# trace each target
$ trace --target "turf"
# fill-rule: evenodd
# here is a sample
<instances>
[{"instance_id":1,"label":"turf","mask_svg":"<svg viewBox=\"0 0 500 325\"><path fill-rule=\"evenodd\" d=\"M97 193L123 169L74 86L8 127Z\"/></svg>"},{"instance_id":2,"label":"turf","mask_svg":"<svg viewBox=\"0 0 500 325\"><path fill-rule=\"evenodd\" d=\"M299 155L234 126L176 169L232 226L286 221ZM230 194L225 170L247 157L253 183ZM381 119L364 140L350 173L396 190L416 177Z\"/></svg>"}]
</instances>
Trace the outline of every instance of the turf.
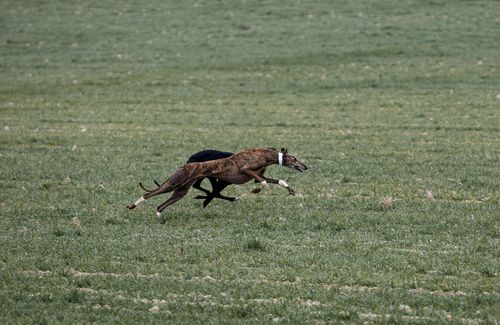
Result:
<instances>
[{"instance_id":1,"label":"turf","mask_svg":"<svg viewBox=\"0 0 500 325\"><path fill-rule=\"evenodd\" d=\"M499 60L500 1L441 0L367 1L123 1L2 1L0 5L0 322L5 324L28 323L361 323L497 323L500 319L499 245L500 217L500 67ZM259 194L251 194L252 184L229 188L223 193L241 197L236 203L216 200L204 210L193 192L156 219L155 208L164 198L152 199L131 212L125 208L143 194L137 181L163 180L195 151L208 148L230 151L259 147L287 147L311 168L301 175L277 166L269 168L268 175L289 180L299 195L291 198L282 188L269 187Z\"/></svg>"}]
</instances>

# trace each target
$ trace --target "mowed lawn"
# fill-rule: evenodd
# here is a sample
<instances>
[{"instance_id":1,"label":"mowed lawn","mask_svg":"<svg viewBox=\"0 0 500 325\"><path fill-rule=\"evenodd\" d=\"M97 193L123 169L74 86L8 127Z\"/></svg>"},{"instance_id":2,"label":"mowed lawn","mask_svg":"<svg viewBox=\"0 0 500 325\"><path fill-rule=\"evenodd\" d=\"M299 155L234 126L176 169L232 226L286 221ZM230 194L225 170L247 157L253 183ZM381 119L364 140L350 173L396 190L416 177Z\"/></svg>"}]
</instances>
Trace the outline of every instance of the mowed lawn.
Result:
<instances>
[{"instance_id":1,"label":"mowed lawn","mask_svg":"<svg viewBox=\"0 0 500 325\"><path fill-rule=\"evenodd\" d=\"M500 314L500 2L492 0L268 1L55 1L2 0L0 10L0 324L107 323L255 323L419 323L498 324ZM299 194L293 198L282 188L270 185L259 194L249 193L257 185L230 186L223 194L241 197L233 203L216 199L204 210L195 189L157 218L154 210L167 196L153 198L130 212L125 207L144 194L137 182L153 187L153 179L163 181L195 151L211 148L234 152L251 147L286 147L310 168L302 174L275 165L267 169L268 177L286 179Z\"/></svg>"}]
</instances>

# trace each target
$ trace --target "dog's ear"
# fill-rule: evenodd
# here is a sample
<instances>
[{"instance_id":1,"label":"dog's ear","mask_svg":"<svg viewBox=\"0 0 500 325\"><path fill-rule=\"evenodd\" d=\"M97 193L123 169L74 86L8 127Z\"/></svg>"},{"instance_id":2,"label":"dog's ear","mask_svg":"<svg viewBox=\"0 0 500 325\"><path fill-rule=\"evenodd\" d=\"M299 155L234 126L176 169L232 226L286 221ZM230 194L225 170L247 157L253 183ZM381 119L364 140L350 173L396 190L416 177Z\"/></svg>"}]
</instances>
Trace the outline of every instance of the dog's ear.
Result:
<instances>
[{"instance_id":1,"label":"dog's ear","mask_svg":"<svg viewBox=\"0 0 500 325\"><path fill-rule=\"evenodd\" d=\"M281 153L286 154L287 154L288 150L287 152L287 148L281 148Z\"/></svg>"}]
</instances>

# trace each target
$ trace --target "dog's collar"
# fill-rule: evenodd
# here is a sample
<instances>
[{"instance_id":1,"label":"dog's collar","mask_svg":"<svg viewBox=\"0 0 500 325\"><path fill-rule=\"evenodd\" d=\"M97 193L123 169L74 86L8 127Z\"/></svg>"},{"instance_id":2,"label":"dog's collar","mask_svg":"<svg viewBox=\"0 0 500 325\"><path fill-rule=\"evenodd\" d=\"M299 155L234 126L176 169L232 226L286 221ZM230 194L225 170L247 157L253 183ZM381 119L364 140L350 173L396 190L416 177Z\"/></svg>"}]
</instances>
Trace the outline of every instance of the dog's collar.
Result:
<instances>
[{"instance_id":1,"label":"dog's collar","mask_svg":"<svg viewBox=\"0 0 500 325\"><path fill-rule=\"evenodd\" d=\"M278 162L280 166L283 166L284 158L284 154L281 152L279 152L278 155Z\"/></svg>"}]
</instances>

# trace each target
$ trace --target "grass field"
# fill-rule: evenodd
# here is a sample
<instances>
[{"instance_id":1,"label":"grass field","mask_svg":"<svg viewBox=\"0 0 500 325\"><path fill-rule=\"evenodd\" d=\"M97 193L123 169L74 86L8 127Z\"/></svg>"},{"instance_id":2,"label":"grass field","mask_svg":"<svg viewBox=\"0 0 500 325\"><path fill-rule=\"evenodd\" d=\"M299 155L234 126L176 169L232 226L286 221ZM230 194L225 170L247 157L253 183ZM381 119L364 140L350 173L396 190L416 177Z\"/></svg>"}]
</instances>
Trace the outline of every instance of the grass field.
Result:
<instances>
[{"instance_id":1,"label":"grass field","mask_svg":"<svg viewBox=\"0 0 500 325\"><path fill-rule=\"evenodd\" d=\"M428 323L497 324L500 320L500 79L500 2L492 0L269 1L0 1L0 322L4 324L105 323ZM143 193L136 183L164 179L194 152L207 148L235 151L260 146L287 147L311 168L301 175L275 165L268 169L267 176L289 180L299 195L291 198L283 188L269 186L260 194L250 194L253 184L229 187L224 193L242 198L234 203L216 200L204 210L193 192L156 218L155 209L166 197L152 199L131 212L125 208Z\"/></svg>"}]
</instances>

